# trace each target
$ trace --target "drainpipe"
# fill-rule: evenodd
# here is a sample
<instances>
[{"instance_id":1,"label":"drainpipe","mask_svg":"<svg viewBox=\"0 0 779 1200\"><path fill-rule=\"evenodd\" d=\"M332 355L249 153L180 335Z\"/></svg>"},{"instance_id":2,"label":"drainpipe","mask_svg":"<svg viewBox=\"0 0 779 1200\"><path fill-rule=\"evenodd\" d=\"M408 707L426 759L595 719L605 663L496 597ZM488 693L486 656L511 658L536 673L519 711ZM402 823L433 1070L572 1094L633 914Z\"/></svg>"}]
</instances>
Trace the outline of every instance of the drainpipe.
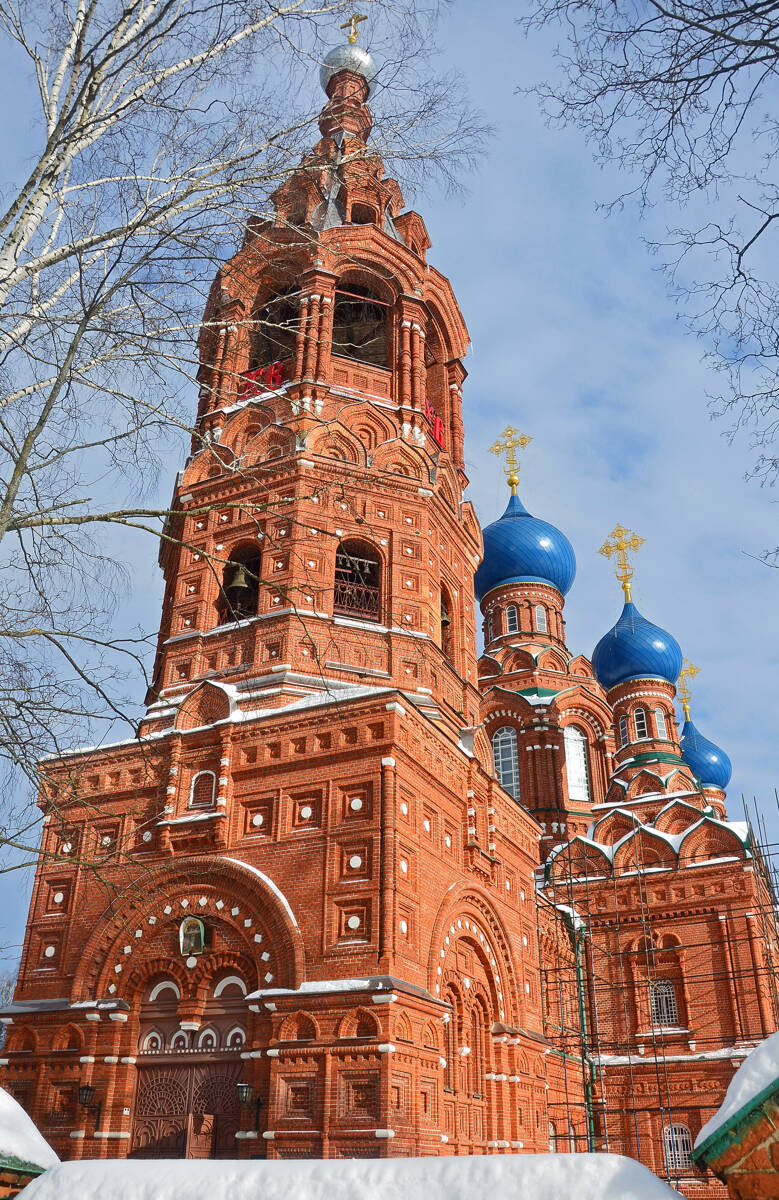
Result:
<instances>
[{"instance_id":1,"label":"drainpipe","mask_svg":"<svg viewBox=\"0 0 779 1200\"><path fill-rule=\"evenodd\" d=\"M587 928L583 921L572 913L562 913L573 944L575 959L577 997L580 1023L582 1054L582 1070L587 1121L588 1152L595 1152L595 1131L593 1097L593 1079L594 1071L592 1058L590 1054L585 985L584 958L584 945L587 935Z\"/></svg>"}]
</instances>

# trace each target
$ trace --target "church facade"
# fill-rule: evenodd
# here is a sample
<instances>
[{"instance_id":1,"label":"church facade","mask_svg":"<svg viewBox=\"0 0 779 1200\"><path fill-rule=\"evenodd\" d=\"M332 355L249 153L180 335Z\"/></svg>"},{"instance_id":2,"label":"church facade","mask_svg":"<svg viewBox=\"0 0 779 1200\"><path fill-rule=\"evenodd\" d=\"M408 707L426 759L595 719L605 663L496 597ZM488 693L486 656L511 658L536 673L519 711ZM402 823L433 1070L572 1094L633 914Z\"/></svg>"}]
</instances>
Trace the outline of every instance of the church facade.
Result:
<instances>
[{"instance_id":1,"label":"church facade","mask_svg":"<svg viewBox=\"0 0 779 1200\"><path fill-rule=\"evenodd\" d=\"M697 1131L720 1103L735 1064L778 1023L776 930L770 882L748 828L726 817L727 758L687 720L680 731L673 706L683 658L674 639L638 613L630 598L630 533L618 527L604 550L615 555L626 592L625 611L589 660L566 647L563 602L576 570L572 548L561 531L528 513L518 497L515 429L504 436L511 496L505 513L482 532L465 492L463 390L468 332L449 283L427 260L428 232L369 148L371 57L352 43L328 55L320 142L274 197L276 220L249 219L243 246L214 281L200 337L200 399L191 453L177 481L160 559L166 586L152 688L138 740L65 755L44 765L44 831L2 1075L61 1157L344 1157L607 1150L637 1157L692 1196L721 1196L721 1184L695 1175L688 1156Z\"/></svg>"}]
</instances>

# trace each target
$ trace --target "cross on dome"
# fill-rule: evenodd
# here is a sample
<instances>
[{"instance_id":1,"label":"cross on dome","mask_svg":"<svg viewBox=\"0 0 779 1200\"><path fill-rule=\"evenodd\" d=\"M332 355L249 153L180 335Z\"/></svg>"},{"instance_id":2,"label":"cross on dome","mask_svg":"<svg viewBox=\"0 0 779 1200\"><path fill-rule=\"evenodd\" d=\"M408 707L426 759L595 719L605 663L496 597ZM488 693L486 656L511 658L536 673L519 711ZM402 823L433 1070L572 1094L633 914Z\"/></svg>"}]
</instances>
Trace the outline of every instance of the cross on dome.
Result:
<instances>
[{"instance_id":1,"label":"cross on dome","mask_svg":"<svg viewBox=\"0 0 779 1200\"><path fill-rule=\"evenodd\" d=\"M347 40L351 44L356 44L358 37L358 24L363 21L367 20L367 15L363 14L355 13L339 28L349 31Z\"/></svg>"},{"instance_id":2,"label":"cross on dome","mask_svg":"<svg viewBox=\"0 0 779 1200\"><path fill-rule=\"evenodd\" d=\"M678 695L681 700L686 721L690 720L691 691L689 681L697 676L700 669L686 659L683 659L682 669L680 673L677 688Z\"/></svg>"},{"instance_id":3,"label":"cross on dome","mask_svg":"<svg viewBox=\"0 0 779 1200\"><path fill-rule=\"evenodd\" d=\"M520 464L516 454L517 448L524 449L533 439L529 436L521 433L515 427L507 426L503 433L490 449L491 453L495 454L499 458L505 456L506 462L504 469L512 494L516 496L519 479Z\"/></svg>"},{"instance_id":4,"label":"cross on dome","mask_svg":"<svg viewBox=\"0 0 779 1200\"><path fill-rule=\"evenodd\" d=\"M636 552L646 540L618 523L597 553L611 559L615 554L617 558L617 565L616 574L622 586L626 602L631 602L631 582L634 572L633 568L628 557L628 551Z\"/></svg>"}]
</instances>

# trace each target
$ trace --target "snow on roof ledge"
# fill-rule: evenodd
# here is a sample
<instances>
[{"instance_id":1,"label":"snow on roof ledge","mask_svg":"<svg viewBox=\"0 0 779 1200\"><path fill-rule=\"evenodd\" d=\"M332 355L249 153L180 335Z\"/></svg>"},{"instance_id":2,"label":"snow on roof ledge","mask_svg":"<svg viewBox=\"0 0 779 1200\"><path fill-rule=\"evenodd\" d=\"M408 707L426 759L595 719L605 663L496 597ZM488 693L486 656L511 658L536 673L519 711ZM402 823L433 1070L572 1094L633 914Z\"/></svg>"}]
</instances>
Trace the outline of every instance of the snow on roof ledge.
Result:
<instances>
[{"instance_id":1,"label":"snow on roof ledge","mask_svg":"<svg viewBox=\"0 0 779 1200\"><path fill-rule=\"evenodd\" d=\"M702 1127L695 1143L696 1150L725 1126L734 1124L742 1116L746 1116L756 1100L772 1088L779 1092L779 1033L774 1033L752 1050L736 1072L731 1080L722 1104L716 1113Z\"/></svg>"},{"instance_id":2,"label":"snow on roof ledge","mask_svg":"<svg viewBox=\"0 0 779 1200\"><path fill-rule=\"evenodd\" d=\"M678 1200L678 1194L642 1165L621 1155L583 1154L567 1155L516 1154L488 1156L334 1160L176 1161L91 1160L63 1163L34 1181L24 1192L25 1200L258 1200L358 1200L380 1195L384 1200L466 1200L486 1195L521 1196L523 1200L558 1200L562 1196L575 1194L578 1200Z\"/></svg>"},{"instance_id":3,"label":"snow on roof ledge","mask_svg":"<svg viewBox=\"0 0 779 1200\"><path fill-rule=\"evenodd\" d=\"M41 1168L47 1168L59 1164L59 1158L46 1141L32 1120L17 1101L4 1089L0 1087L0 1159L17 1160L21 1163Z\"/></svg>"}]
</instances>

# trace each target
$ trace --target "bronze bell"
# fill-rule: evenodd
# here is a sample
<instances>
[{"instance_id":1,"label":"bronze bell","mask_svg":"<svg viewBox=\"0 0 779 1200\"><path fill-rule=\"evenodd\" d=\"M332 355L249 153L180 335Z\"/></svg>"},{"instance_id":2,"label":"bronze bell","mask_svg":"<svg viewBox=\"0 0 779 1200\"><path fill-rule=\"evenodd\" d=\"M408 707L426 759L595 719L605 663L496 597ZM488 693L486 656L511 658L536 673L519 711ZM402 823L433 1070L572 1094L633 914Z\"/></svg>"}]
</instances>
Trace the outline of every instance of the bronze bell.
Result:
<instances>
[{"instance_id":1,"label":"bronze bell","mask_svg":"<svg viewBox=\"0 0 779 1200\"><path fill-rule=\"evenodd\" d=\"M226 588L227 592L236 596L239 601L248 593L251 591L251 585L247 577L246 569L243 563L239 563L235 567L232 577L229 584Z\"/></svg>"},{"instance_id":2,"label":"bronze bell","mask_svg":"<svg viewBox=\"0 0 779 1200\"><path fill-rule=\"evenodd\" d=\"M445 608L442 608L440 617L441 625L444 628L449 626L451 622L448 612Z\"/></svg>"}]
</instances>

